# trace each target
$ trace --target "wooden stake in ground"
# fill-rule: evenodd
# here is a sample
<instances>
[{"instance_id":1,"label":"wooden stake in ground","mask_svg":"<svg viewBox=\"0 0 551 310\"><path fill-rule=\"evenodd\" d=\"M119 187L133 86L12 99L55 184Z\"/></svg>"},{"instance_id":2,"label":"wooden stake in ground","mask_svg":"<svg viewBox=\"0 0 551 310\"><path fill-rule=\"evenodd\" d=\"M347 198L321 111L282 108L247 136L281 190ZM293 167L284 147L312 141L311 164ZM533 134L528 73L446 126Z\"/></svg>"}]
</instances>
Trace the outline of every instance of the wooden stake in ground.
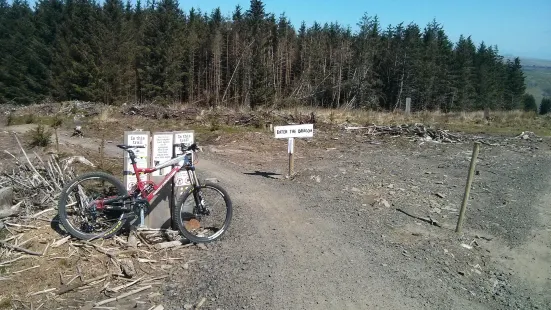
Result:
<instances>
[{"instance_id":1,"label":"wooden stake in ground","mask_svg":"<svg viewBox=\"0 0 551 310\"><path fill-rule=\"evenodd\" d=\"M469 198L472 181L473 176L475 171L476 161L479 152L480 142L475 142L474 145L468 176L462 204L456 228L456 233L461 233L467 204Z\"/></svg>"}]
</instances>

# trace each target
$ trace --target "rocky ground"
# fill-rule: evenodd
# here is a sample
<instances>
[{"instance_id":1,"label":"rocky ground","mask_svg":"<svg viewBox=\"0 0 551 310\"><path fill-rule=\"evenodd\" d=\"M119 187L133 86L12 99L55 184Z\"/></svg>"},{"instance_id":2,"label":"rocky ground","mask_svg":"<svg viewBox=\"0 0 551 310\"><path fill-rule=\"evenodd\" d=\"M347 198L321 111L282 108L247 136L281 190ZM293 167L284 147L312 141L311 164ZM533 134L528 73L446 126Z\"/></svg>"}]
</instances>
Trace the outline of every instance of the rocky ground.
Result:
<instances>
[{"instance_id":1,"label":"rocky ground","mask_svg":"<svg viewBox=\"0 0 551 310\"><path fill-rule=\"evenodd\" d=\"M549 227L549 140L494 137L482 137L485 143L481 147L463 234L454 233L472 150L472 142L442 144L404 137L375 137L356 132L333 131L319 134L309 142L303 141L297 146L296 165L298 175L292 179L285 179L287 165L285 144L261 133L225 141L212 147L203 156L210 160L199 169L210 176L218 178L234 197L236 211L231 230L224 240L209 245L209 251L196 253L197 263L175 274L166 287L165 299L172 309L194 305L203 300L202 307L209 309L274 309L545 309L551 307L551 253L547 238ZM432 219L439 227L399 212Z\"/></svg>"},{"instance_id":2,"label":"rocky ground","mask_svg":"<svg viewBox=\"0 0 551 310\"><path fill-rule=\"evenodd\" d=\"M313 139L296 140L295 176L287 179L287 148L285 140L275 140L268 131L219 133L219 137L207 140L203 153L199 153L198 174L204 178L215 178L228 190L234 203L234 217L230 229L223 239L203 247L183 248L185 260L173 262L156 299L166 309L544 309L551 308L551 253L548 240L549 226L550 179L547 172L551 166L551 141L529 135L524 139L512 136L463 136L460 143L438 143L417 137L370 135L366 131L320 126ZM483 140L462 235L454 232L465 184L473 143L477 139ZM97 148L97 138L71 139L61 134L63 144L82 146L91 150ZM107 146L108 156L120 157L114 147ZM118 304L121 309L133 303ZM95 301L107 297L95 296Z\"/></svg>"}]
</instances>

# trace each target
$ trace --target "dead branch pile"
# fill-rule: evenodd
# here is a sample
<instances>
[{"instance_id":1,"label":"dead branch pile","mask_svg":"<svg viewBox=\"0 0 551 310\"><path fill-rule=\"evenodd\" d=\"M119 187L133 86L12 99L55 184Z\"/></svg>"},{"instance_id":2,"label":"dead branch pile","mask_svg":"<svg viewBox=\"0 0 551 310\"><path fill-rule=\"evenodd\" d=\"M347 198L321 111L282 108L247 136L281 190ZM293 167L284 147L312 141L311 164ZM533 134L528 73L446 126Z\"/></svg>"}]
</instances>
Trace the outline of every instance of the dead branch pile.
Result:
<instances>
[{"instance_id":1,"label":"dead branch pile","mask_svg":"<svg viewBox=\"0 0 551 310\"><path fill-rule=\"evenodd\" d=\"M234 120L231 122L237 125L261 127L262 125L267 123L278 124L295 124L316 123L316 118L313 112L304 114L298 112L293 114L289 114L276 111L257 111L245 113L233 113ZM233 112L229 112L227 118L231 113Z\"/></svg>"},{"instance_id":2,"label":"dead branch pile","mask_svg":"<svg viewBox=\"0 0 551 310\"><path fill-rule=\"evenodd\" d=\"M360 130L365 131L365 134L372 135L411 136L415 136L427 141L445 142L448 143L461 142L461 138L458 134L453 134L446 130L435 129L417 123L415 124L409 124L390 126L379 126L375 125L358 127L345 127L345 130Z\"/></svg>"},{"instance_id":3,"label":"dead branch pile","mask_svg":"<svg viewBox=\"0 0 551 310\"><path fill-rule=\"evenodd\" d=\"M78 299L82 310L107 305L116 308L132 308L138 299L144 303L150 303L150 309L164 309L159 304L161 287L163 280L173 273L182 269L186 270L195 268L195 262L185 251L194 244L183 242L177 231L154 229L139 229L134 234L140 239L135 242L131 241L132 233L127 239L119 236L112 239L88 241L74 239L69 236L62 237L52 236L53 232L46 226L35 226L31 219L30 225L15 225L7 232L12 236L0 241L0 267L5 269L0 284L15 283L25 283L23 288L2 287L5 296L11 295L12 302L42 304L46 310L54 306L59 309L66 309L65 300L74 302ZM43 272L48 275L43 282L32 281L32 276ZM201 244L197 247L202 250L209 250L205 245ZM131 306L119 304L131 302Z\"/></svg>"},{"instance_id":4,"label":"dead branch pile","mask_svg":"<svg viewBox=\"0 0 551 310\"><path fill-rule=\"evenodd\" d=\"M542 141L543 139L538 136L533 132L529 131L523 131L522 133L515 137L518 139L527 140L531 140Z\"/></svg>"},{"instance_id":5,"label":"dead branch pile","mask_svg":"<svg viewBox=\"0 0 551 310\"><path fill-rule=\"evenodd\" d=\"M159 105L149 104L145 104L141 105L135 105L127 106L123 107L121 113L125 115L130 115L141 116L146 118L157 119L176 119L174 118L190 121L195 120L201 113L200 109L193 107L178 109Z\"/></svg>"},{"instance_id":6,"label":"dead branch pile","mask_svg":"<svg viewBox=\"0 0 551 310\"><path fill-rule=\"evenodd\" d=\"M4 217L19 215L29 216L36 211L54 207L57 203L57 199L66 181L74 178L75 174L71 166L74 162L79 162L84 164L93 166L93 164L81 156L77 156L60 159L57 155L53 154L44 159L35 152L30 156L25 150L16 134L14 133L14 138L20 149L20 153L13 154L5 150L4 152L8 154L13 158L14 162L0 174L0 183L4 187L11 187L13 190L13 200L19 203L8 209L15 211L9 213ZM15 210L15 206L23 207ZM20 210L27 214L21 214Z\"/></svg>"}]
</instances>

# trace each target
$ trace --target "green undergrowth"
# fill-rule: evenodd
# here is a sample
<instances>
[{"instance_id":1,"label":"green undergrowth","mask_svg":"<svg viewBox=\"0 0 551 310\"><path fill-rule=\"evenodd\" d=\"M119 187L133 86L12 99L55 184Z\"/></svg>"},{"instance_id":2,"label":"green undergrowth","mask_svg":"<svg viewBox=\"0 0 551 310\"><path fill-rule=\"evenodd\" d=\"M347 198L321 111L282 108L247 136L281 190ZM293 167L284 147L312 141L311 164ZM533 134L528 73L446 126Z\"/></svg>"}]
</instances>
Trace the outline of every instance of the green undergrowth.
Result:
<instances>
[{"instance_id":1,"label":"green undergrowth","mask_svg":"<svg viewBox=\"0 0 551 310\"><path fill-rule=\"evenodd\" d=\"M42 116L35 114L30 113L22 115L17 115L10 113L6 118L5 122L6 126L10 126L28 124L40 124L50 126L56 126L61 127L62 123L67 123L67 117L52 115L54 116Z\"/></svg>"}]
</instances>

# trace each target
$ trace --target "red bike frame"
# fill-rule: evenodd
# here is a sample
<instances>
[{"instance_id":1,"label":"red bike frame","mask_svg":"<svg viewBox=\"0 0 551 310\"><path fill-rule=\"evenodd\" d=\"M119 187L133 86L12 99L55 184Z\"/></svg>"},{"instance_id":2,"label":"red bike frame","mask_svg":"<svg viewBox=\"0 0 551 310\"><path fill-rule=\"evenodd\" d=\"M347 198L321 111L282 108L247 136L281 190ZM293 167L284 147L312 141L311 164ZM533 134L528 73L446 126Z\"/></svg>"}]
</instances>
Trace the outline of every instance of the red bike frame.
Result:
<instances>
[{"instance_id":1,"label":"red bike frame","mask_svg":"<svg viewBox=\"0 0 551 310\"><path fill-rule=\"evenodd\" d=\"M169 180L173 178L176 173L180 171L181 166L177 165L165 176L159 184L157 184L152 181L142 181L140 175L143 174L151 174L159 169L153 168L138 168L137 164L133 164L133 169L136 175L137 181L136 185L140 192L141 196L150 203L154 196L158 194L158 193L166 184ZM153 184L153 191L147 195L145 189L147 184Z\"/></svg>"}]
</instances>

